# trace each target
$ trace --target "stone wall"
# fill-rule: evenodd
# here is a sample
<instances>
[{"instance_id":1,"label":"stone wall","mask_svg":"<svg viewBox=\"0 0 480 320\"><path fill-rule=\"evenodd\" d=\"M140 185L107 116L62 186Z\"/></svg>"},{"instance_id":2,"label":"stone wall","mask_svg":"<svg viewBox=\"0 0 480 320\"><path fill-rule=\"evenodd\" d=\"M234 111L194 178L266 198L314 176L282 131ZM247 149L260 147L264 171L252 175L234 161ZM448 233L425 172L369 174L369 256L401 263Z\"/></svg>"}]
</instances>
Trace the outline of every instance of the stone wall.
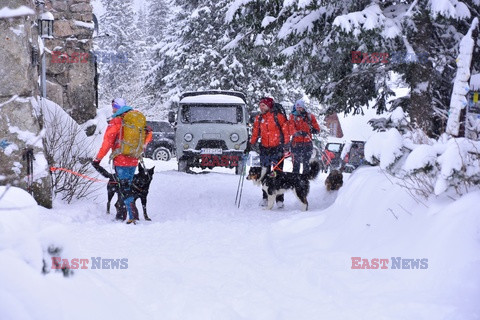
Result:
<instances>
[{"instance_id":1,"label":"stone wall","mask_svg":"<svg viewBox=\"0 0 480 320\"><path fill-rule=\"evenodd\" d=\"M40 50L36 21L38 13L34 0L0 0L0 8L6 7L13 9L25 6L34 10L36 14L12 18L0 19L0 185L12 185L20 187L31 192L39 204L48 207L52 207L52 193L51 178L42 136L42 120L37 103L37 97L41 95L38 84L41 65ZM54 38L45 40L47 71L47 98L57 103L76 121L81 124L96 116L96 65L91 57L92 37L94 29L92 7L89 0L46 0L46 9L54 15ZM27 162L24 156L27 150L31 150L34 156L32 181L28 177ZM55 60L55 52L68 55L68 59ZM86 55L88 57L82 61L72 58Z\"/></svg>"},{"instance_id":2,"label":"stone wall","mask_svg":"<svg viewBox=\"0 0 480 320\"><path fill-rule=\"evenodd\" d=\"M33 48L38 48L36 28L34 27L35 15L6 19L0 19L0 185L13 185L31 191L38 203L46 207L51 207L52 203L51 192L51 181L48 170L41 134L41 126L39 118L33 105L36 104L35 98L39 92L37 80L38 76L37 68L34 63L38 56ZM35 157L33 164L33 184L29 187L28 183L27 164L23 156L29 148ZM0 7L17 8L22 5L34 8L32 0L0 0Z\"/></svg>"},{"instance_id":3,"label":"stone wall","mask_svg":"<svg viewBox=\"0 0 480 320\"><path fill-rule=\"evenodd\" d=\"M53 13L55 19L54 26L54 39L45 40L45 45L51 51L47 55L47 97L62 107L76 121L81 124L95 117L97 108L96 95L97 89L95 83L96 68L92 53L92 39L94 28L92 7L89 0L46 0L46 9ZM55 55L61 52L62 56Z\"/></svg>"}]
</instances>

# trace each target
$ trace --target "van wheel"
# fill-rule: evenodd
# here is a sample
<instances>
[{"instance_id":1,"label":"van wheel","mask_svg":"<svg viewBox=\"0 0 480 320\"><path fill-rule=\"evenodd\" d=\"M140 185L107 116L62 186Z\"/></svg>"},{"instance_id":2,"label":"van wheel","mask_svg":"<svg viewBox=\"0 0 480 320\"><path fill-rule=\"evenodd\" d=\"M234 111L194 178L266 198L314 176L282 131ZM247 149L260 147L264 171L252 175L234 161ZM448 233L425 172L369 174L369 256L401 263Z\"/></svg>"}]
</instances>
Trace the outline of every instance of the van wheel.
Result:
<instances>
[{"instance_id":1,"label":"van wheel","mask_svg":"<svg viewBox=\"0 0 480 320\"><path fill-rule=\"evenodd\" d=\"M160 148L156 148L153 153L153 158L154 160L169 161L171 158L171 154L169 150L167 148L163 147L158 147Z\"/></svg>"},{"instance_id":2,"label":"van wheel","mask_svg":"<svg viewBox=\"0 0 480 320\"><path fill-rule=\"evenodd\" d=\"M187 172L188 170L188 164L186 160L178 160L178 171L181 172Z\"/></svg>"}]
</instances>

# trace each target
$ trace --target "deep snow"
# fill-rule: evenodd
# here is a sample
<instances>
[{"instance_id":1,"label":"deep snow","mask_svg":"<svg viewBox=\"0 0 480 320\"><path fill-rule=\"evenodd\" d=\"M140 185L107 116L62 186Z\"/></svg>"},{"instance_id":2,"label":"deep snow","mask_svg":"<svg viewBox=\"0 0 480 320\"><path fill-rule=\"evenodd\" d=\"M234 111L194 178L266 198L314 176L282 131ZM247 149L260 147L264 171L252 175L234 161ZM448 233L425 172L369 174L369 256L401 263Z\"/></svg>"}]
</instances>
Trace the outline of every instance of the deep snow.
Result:
<instances>
[{"instance_id":1,"label":"deep snow","mask_svg":"<svg viewBox=\"0 0 480 320\"><path fill-rule=\"evenodd\" d=\"M56 202L53 211L34 206L21 210L10 210L17 205L23 207L33 201L24 191L12 188L0 201L2 219L0 223L0 319L82 319L86 318L129 319L471 319L480 319L480 272L480 218L478 214L479 192L468 194L455 202L446 196L426 201L414 198L376 167L361 168L351 175L345 174L345 185L337 192L327 192L323 184L325 173L313 182L309 198L311 211L305 214L292 193L286 195L285 209L266 211L257 206L262 192L249 181L245 181L241 209L234 206L238 177L229 170L219 170L206 174L187 174L176 172L176 161L166 162L147 161L147 167L155 166L154 180L150 191L148 208L152 223L143 221L134 226L112 221L113 217L105 214L105 192L101 191L95 201L82 201L72 205ZM75 270L73 277L65 278L58 272L41 275L41 252L51 243L60 243L64 248L63 257L80 258L128 259L128 269L97 269ZM388 259L395 257L428 260L428 268L403 270L389 269L352 269L352 257Z\"/></svg>"}]
</instances>

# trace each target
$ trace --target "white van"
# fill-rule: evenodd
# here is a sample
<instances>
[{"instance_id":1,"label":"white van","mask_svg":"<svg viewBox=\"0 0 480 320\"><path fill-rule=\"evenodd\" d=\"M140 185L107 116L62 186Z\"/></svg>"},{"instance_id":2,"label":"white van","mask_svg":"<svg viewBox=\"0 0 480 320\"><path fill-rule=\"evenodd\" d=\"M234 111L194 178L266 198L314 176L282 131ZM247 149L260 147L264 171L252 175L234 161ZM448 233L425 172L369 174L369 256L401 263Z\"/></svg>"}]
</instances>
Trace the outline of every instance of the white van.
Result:
<instances>
[{"instance_id":1,"label":"white van","mask_svg":"<svg viewBox=\"0 0 480 320\"><path fill-rule=\"evenodd\" d=\"M229 91L201 91L183 93L180 98L175 122L175 113L169 113L169 121L175 123L175 139L178 163L178 171L187 172L189 168L196 167L204 169L218 167L235 168L237 174L241 168L241 162L244 151L247 145L248 135L247 130L248 114L245 95L241 92Z\"/></svg>"}]
</instances>

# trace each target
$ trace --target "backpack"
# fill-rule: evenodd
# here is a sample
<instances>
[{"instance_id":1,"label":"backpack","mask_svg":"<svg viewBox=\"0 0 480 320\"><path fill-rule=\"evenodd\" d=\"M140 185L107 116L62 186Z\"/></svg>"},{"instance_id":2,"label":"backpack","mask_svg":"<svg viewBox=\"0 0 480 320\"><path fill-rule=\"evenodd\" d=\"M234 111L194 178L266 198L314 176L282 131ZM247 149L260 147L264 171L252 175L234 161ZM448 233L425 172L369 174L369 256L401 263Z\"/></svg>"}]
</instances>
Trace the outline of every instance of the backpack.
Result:
<instances>
[{"instance_id":1,"label":"backpack","mask_svg":"<svg viewBox=\"0 0 480 320\"><path fill-rule=\"evenodd\" d=\"M124 115L122 119L122 125L119 136L120 148L116 150L112 155L114 157L120 154L132 157L139 159L142 155L146 134L147 125L145 116L139 111L135 110L131 110Z\"/></svg>"},{"instance_id":2,"label":"backpack","mask_svg":"<svg viewBox=\"0 0 480 320\"><path fill-rule=\"evenodd\" d=\"M312 134L318 134L319 132L318 130L313 127L312 120L312 114L307 112L307 116L306 117L307 123L309 126L311 133Z\"/></svg>"},{"instance_id":3,"label":"backpack","mask_svg":"<svg viewBox=\"0 0 480 320\"><path fill-rule=\"evenodd\" d=\"M281 127L278 120L278 114L283 114L286 120L287 118L286 113L282 104L275 102L273 106L273 111L272 109L274 116L274 120L279 130L282 143L284 142L284 135ZM263 118L263 114L260 114L259 121L260 122L261 122Z\"/></svg>"},{"instance_id":4,"label":"backpack","mask_svg":"<svg viewBox=\"0 0 480 320\"><path fill-rule=\"evenodd\" d=\"M306 112L304 116L303 117L305 121L308 125L310 129L311 134L318 134L319 132L318 130L313 127L312 120L312 113Z\"/></svg>"}]
</instances>

